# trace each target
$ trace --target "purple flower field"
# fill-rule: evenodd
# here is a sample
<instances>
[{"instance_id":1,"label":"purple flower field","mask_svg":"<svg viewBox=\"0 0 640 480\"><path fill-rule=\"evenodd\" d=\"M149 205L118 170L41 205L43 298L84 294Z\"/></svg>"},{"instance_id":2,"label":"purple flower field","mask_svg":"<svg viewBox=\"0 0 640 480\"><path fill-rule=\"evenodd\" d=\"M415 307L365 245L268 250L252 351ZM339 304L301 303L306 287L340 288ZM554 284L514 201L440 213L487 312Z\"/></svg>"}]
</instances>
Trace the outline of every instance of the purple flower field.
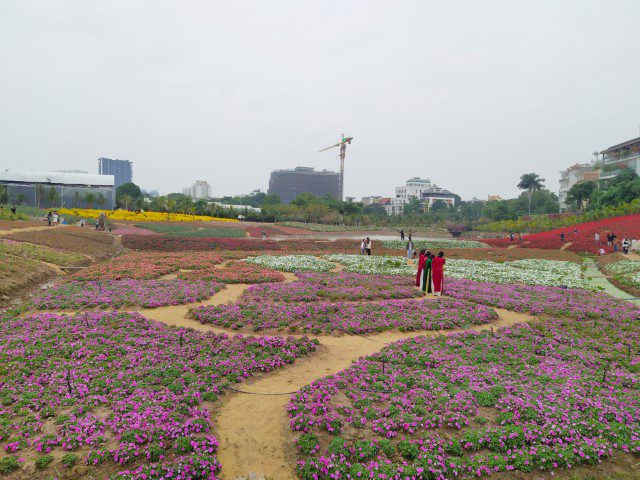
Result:
<instances>
[{"instance_id":1,"label":"purple flower field","mask_svg":"<svg viewBox=\"0 0 640 480\"><path fill-rule=\"evenodd\" d=\"M450 297L515 311L529 313L534 315L545 314L575 318L582 320L593 318L608 318L622 321L640 319L640 309L629 302L621 301L605 294L579 289L565 289L556 287L484 283L461 279L449 279L444 293Z\"/></svg>"},{"instance_id":2,"label":"purple flower field","mask_svg":"<svg viewBox=\"0 0 640 480\"><path fill-rule=\"evenodd\" d=\"M149 308L195 302L203 300L210 297L225 285L220 283L199 281L187 281L178 279L166 280L138 280L128 279L126 280L91 281L72 281L61 284L42 293L33 300L33 305L39 309L70 309L98 307L103 308L115 308L131 306L137 306Z\"/></svg>"},{"instance_id":3,"label":"purple flower field","mask_svg":"<svg viewBox=\"0 0 640 480\"><path fill-rule=\"evenodd\" d=\"M444 298L437 300L387 300L378 302L358 303L350 303L310 302L297 304L259 303L213 306L197 306L189 312L198 321L224 327L236 329L247 327L255 331L268 330L282 330L310 332L317 334L337 331L352 334L378 332L394 329L405 331L450 329L469 324L480 325L497 319L497 315L491 308L459 300Z\"/></svg>"},{"instance_id":4,"label":"purple flower field","mask_svg":"<svg viewBox=\"0 0 640 480\"><path fill-rule=\"evenodd\" d=\"M418 297L422 294L415 286L412 278L395 276L375 276L350 273L327 274L315 273L298 273L298 281L284 284L258 285L249 287L241 299L243 303L258 302L310 302L323 300L330 301L349 301L383 299L394 299Z\"/></svg>"},{"instance_id":5,"label":"purple flower field","mask_svg":"<svg viewBox=\"0 0 640 480\"><path fill-rule=\"evenodd\" d=\"M297 471L301 479L412 478L437 479L486 476L496 472L554 470L596 463L613 454L640 453L640 356L638 350L640 326L633 320L614 321L601 317L590 322L550 319L531 325L517 325L494 333L464 333L435 338L419 338L397 342L334 376L315 381L293 396L288 407L292 430L302 433L296 442L301 456Z\"/></svg>"},{"instance_id":6,"label":"purple flower field","mask_svg":"<svg viewBox=\"0 0 640 480\"><path fill-rule=\"evenodd\" d=\"M305 338L287 339L280 337L250 337L204 334L185 329L170 328L146 319L137 313L89 312L72 317L44 314L3 320L4 341L0 347L2 378L0 394L0 442L7 455L0 462L0 472L7 473L22 467L24 461L33 466L33 458L45 466L53 460L52 452L64 456L52 465L68 474L73 471L76 478L105 478L105 472L115 472L110 478L142 480L175 478L186 479L215 479L220 468L216 455L218 443L210 432L210 415L207 403L215 401L227 385L234 384L259 372L269 372L315 350L315 343Z\"/></svg>"}]
</instances>

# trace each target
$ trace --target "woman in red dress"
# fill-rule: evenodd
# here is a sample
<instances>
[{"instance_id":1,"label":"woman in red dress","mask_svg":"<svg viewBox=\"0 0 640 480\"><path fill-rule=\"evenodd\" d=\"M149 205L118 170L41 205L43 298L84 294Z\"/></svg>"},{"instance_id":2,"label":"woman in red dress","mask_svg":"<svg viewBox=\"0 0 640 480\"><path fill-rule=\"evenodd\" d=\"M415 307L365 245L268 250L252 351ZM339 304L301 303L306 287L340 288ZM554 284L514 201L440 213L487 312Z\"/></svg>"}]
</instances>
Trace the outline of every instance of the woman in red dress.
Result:
<instances>
[{"instance_id":1,"label":"woman in red dress","mask_svg":"<svg viewBox=\"0 0 640 480\"><path fill-rule=\"evenodd\" d=\"M420 286L421 284L421 277L424 267L426 260L425 253L425 249L421 249L418 261L418 268L416 276L416 283L415 281L416 286Z\"/></svg>"},{"instance_id":2,"label":"woman in red dress","mask_svg":"<svg viewBox=\"0 0 640 480\"><path fill-rule=\"evenodd\" d=\"M443 275L445 261L444 256L444 252L440 251L437 256L433 259L431 268L432 268L433 287L434 293L437 297L440 295L443 289L444 277L444 273Z\"/></svg>"}]
</instances>

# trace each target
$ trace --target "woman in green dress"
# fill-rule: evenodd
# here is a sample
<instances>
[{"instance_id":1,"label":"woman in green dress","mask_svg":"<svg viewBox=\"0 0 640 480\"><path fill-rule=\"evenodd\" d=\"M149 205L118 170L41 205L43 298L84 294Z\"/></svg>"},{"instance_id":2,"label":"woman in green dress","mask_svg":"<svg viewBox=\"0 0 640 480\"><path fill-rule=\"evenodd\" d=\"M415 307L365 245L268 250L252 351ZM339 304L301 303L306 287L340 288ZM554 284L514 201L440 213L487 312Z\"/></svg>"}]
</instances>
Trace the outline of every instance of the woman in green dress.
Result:
<instances>
[{"instance_id":1,"label":"woman in green dress","mask_svg":"<svg viewBox=\"0 0 640 480\"><path fill-rule=\"evenodd\" d=\"M434 256L429 250L425 255L426 260L424 266L422 277L422 283L421 288L423 292L432 293L432 285L431 266Z\"/></svg>"}]
</instances>

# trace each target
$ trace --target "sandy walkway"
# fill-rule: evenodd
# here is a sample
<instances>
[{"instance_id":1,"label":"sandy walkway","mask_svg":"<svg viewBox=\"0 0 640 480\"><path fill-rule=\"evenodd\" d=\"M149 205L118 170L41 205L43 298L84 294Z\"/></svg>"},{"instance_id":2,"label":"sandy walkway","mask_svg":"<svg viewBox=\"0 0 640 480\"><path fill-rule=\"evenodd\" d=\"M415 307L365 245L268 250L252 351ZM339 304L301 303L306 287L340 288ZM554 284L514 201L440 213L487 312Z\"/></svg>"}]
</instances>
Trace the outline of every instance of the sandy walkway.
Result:
<instances>
[{"instance_id":1,"label":"sandy walkway","mask_svg":"<svg viewBox=\"0 0 640 480\"><path fill-rule=\"evenodd\" d=\"M218 458L223 465L222 478L231 480L239 476L245 476L251 471L265 474L265 478L280 479L293 479L296 454L292 439L293 435L289 428L286 407L291 395L251 395L238 393L230 395L216 406L214 414L214 431L220 443ZM295 391L316 379L335 373L348 367L359 358L379 351L386 343L417 336L434 336L459 330L400 333L388 332L365 338L358 336L318 336L321 345L317 352L308 357L299 359L293 364L261 378L238 386L242 390L258 393L283 393ZM533 317L504 310L495 309L499 314L499 319L491 324L473 327L474 330L485 330L530 321Z\"/></svg>"},{"instance_id":2,"label":"sandy walkway","mask_svg":"<svg viewBox=\"0 0 640 480\"><path fill-rule=\"evenodd\" d=\"M54 228L47 225L42 225L44 226L36 226L21 228L17 228L9 230L0 230L0 236L6 235L10 235L16 233L30 231L48 230Z\"/></svg>"}]
</instances>

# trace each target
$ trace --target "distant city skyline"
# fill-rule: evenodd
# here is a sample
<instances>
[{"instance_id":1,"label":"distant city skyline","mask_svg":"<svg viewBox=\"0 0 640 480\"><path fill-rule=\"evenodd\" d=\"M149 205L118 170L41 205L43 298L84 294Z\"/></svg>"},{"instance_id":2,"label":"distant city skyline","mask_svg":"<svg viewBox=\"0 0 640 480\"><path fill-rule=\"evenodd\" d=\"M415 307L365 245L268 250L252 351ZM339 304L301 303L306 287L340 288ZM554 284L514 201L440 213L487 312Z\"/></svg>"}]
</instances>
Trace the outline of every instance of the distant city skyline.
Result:
<instances>
[{"instance_id":1,"label":"distant city skyline","mask_svg":"<svg viewBox=\"0 0 640 480\"><path fill-rule=\"evenodd\" d=\"M217 196L247 193L256 188L267 190L270 171L301 166L338 171L337 150L319 154L317 150L339 140L342 133L354 137L346 158L345 196L392 196L394 188L413 176L434 178L466 199L496 195L506 198L520 194L516 186L522 173L537 172L556 193L561 169L590 160L592 152L638 136L640 65L634 61L640 41L640 2L633 0L578 0L511 2L502 0L442 2L425 0L363 3L348 1L266 3L258 1L182 4L164 1L108 2L61 2L50 0L5 0L0 5L0 51L6 67L1 77L0 145L4 167L40 171L58 169L94 171L96 157L128 158L135 162L135 182L145 188L177 193L196 178L210 178Z\"/></svg>"}]
</instances>

